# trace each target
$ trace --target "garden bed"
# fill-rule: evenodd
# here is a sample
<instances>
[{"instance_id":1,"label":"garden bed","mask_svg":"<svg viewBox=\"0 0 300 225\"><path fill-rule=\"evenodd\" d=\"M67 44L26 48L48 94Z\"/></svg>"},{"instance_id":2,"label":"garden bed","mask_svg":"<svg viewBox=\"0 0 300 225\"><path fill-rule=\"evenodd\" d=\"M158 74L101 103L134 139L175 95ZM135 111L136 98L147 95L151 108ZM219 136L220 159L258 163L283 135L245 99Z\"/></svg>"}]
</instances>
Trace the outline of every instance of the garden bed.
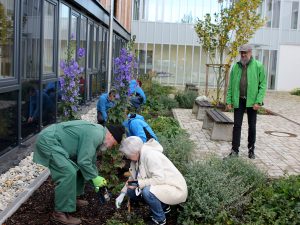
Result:
<instances>
[{"instance_id":1,"label":"garden bed","mask_svg":"<svg viewBox=\"0 0 300 225\"><path fill-rule=\"evenodd\" d=\"M138 224L137 221L145 221L149 220L150 212L145 204L141 204L138 206L132 206L131 209L132 213L130 215L126 206L127 202L125 199L120 209L116 210L115 205L115 201L116 195L113 195L110 201L103 205L98 202L98 198L91 185L87 185L85 191L86 192L82 199L89 201L89 205L84 208L79 208L76 212L71 215L81 218L83 225L97 225L106 224L107 220L114 218L115 220L121 217L122 221L127 221L123 223L113 223L116 224ZM54 209L54 184L49 177L35 192L4 224L7 225L54 225L58 224L51 221L50 216ZM177 225L176 224L177 217L175 208L172 208L171 214L167 219L167 224Z\"/></svg>"}]
</instances>

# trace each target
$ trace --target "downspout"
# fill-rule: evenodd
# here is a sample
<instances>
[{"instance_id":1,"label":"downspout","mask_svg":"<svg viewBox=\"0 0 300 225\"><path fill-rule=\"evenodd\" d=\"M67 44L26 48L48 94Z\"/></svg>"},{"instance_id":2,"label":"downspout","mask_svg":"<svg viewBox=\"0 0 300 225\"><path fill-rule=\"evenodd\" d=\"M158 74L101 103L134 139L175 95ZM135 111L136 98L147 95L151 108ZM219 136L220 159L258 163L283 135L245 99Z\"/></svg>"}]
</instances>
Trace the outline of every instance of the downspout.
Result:
<instances>
[{"instance_id":1,"label":"downspout","mask_svg":"<svg viewBox=\"0 0 300 225\"><path fill-rule=\"evenodd\" d=\"M110 9L110 18L109 35L109 49L108 66L108 84L107 88L109 93L111 87L112 65L112 48L113 30L113 20L114 4L114 0L111 0Z\"/></svg>"}]
</instances>

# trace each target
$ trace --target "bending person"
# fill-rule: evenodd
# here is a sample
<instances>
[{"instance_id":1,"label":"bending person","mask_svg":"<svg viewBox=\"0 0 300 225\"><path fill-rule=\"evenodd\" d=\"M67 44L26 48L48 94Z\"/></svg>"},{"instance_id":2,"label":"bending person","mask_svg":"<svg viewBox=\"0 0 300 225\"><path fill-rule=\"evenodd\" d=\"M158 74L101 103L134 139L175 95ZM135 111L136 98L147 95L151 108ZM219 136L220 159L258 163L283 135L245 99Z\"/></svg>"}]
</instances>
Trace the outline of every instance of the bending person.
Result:
<instances>
[{"instance_id":1,"label":"bending person","mask_svg":"<svg viewBox=\"0 0 300 225\"><path fill-rule=\"evenodd\" d=\"M91 181L97 191L101 187L106 185L106 179L98 175L98 170L96 164L96 150L100 150L108 149L121 142L124 131L122 126L117 127L113 126L107 127L107 129L100 125L81 120L75 120L51 125L42 131L38 136L33 157L33 161L49 168L52 179L56 185L55 190L55 210L52 214L51 219L64 224L82 224L81 219L73 217L68 213L76 211L76 207L87 206L88 201L76 199L76 197L82 195L84 191L84 185L86 181Z\"/></svg>"}]
</instances>

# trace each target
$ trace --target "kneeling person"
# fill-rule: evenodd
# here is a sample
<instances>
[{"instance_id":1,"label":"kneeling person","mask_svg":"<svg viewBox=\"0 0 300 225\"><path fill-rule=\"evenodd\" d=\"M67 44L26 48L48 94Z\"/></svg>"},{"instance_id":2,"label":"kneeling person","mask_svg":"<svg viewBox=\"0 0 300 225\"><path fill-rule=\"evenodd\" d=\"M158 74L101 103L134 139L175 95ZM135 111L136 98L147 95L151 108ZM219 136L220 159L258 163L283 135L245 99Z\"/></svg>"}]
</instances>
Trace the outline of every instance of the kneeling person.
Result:
<instances>
[{"instance_id":1,"label":"kneeling person","mask_svg":"<svg viewBox=\"0 0 300 225\"><path fill-rule=\"evenodd\" d=\"M152 213L152 219L149 223L156 224L166 224L166 218L165 214L169 207L169 205L175 205L186 201L188 192L186 182L182 175L174 165L163 153L163 148L156 140L152 139L145 143L138 137L132 136L123 140L120 147L120 151L124 153L127 158L131 160L131 164L130 168L131 176L122 190L120 195L116 200L116 205L118 209L126 194L133 200L137 200L140 193L145 201L149 206Z\"/></svg>"}]
</instances>

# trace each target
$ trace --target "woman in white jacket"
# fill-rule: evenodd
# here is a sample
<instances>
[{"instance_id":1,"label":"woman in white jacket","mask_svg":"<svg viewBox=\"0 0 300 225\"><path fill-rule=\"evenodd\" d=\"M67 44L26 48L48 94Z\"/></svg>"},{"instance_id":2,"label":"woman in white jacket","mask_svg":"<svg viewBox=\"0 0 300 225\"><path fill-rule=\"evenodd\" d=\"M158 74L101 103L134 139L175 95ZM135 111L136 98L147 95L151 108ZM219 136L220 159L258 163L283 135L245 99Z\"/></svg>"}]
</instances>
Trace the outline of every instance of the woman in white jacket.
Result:
<instances>
[{"instance_id":1,"label":"woman in white jacket","mask_svg":"<svg viewBox=\"0 0 300 225\"><path fill-rule=\"evenodd\" d=\"M182 175L174 165L163 153L163 148L156 140L152 139L145 143L138 137L132 136L123 140L120 147L120 151L124 153L127 158L131 160L130 172L131 176L126 183L119 196L116 200L116 205L118 209L126 193L134 201L140 193L145 201L149 206L152 213L152 224L166 224L166 218L165 214L169 209L169 205L173 205L185 202L188 194L187 187L184 177Z\"/></svg>"}]
</instances>

